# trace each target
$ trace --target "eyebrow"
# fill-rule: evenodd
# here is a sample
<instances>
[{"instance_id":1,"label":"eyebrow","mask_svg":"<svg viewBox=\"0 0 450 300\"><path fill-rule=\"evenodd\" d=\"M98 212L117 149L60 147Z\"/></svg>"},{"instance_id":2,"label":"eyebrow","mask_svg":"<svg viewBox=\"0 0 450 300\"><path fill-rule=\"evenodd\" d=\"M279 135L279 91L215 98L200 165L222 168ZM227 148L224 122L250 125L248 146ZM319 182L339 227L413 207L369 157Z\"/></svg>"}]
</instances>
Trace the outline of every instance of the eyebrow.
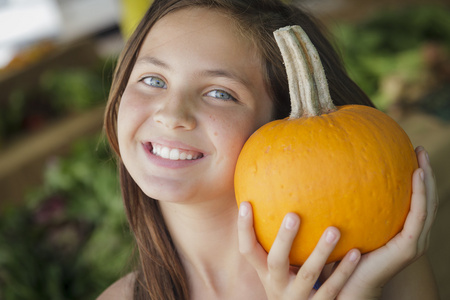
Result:
<instances>
[{"instance_id":1,"label":"eyebrow","mask_svg":"<svg viewBox=\"0 0 450 300\"><path fill-rule=\"evenodd\" d=\"M250 86L251 82L247 79L229 70L221 69L213 69L209 70L204 70L198 73L198 77L218 77L227 78L234 81L238 82L246 86ZM170 71L172 69L168 64L161 60L155 57L151 56L143 56L136 59L136 64L151 64L165 69Z\"/></svg>"},{"instance_id":2,"label":"eyebrow","mask_svg":"<svg viewBox=\"0 0 450 300\"><path fill-rule=\"evenodd\" d=\"M227 70L221 69L214 69L210 70L207 70L200 72L200 76L211 77L220 77L227 78L240 83L246 86L250 86L251 84L247 79L240 76L239 75Z\"/></svg>"},{"instance_id":3,"label":"eyebrow","mask_svg":"<svg viewBox=\"0 0 450 300\"><path fill-rule=\"evenodd\" d=\"M150 64L170 70L171 69L169 65L162 61L154 57L150 56L142 56L137 59L135 64Z\"/></svg>"}]
</instances>

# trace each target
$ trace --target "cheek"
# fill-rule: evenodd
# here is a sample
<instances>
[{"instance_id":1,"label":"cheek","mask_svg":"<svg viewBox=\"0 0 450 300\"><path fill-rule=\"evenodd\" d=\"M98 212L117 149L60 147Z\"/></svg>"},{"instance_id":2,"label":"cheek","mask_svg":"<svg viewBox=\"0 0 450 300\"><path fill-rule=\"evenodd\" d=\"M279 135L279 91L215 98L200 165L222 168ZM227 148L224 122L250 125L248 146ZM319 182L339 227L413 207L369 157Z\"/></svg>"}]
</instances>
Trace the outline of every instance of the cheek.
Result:
<instances>
[{"instance_id":1,"label":"cheek","mask_svg":"<svg viewBox=\"0 0 450 300\"><path fill-rule=\"evenodd\" d=\"M126 89L122 97L120 105L119 106L117 123L118 121L118 129L119 147L122 140L129 139L133 137L141 124L145 121L146 117L146 112L145 108L140 101L135 101L137 95L129 90Z\"/></svg>"},{"instance_id":2,"label":"cheek","mask_svg":"<svg viewBox=\"0 0 450 300\"><path fill-rule=\"evenodd\" d=\"M121 148L127 138L131 133L131 130L132 124L130 124L130 115L126 106L123 101L122 101L119 107L117 119L117 130L119 146Z\"/></svg>"},{"instance_id":3,"label":"cheek","mask_svg":"<svg viewBox=\"0 0 450 300\"><path fill-rule=\"evenodd\" d=\"M260 126L250 117L243 116L242 118L231 118L222 122L216 126L213 134L216 141L221 144L221 148L231 159L236 160L243 146L252 133Z\"/></svg>"}]
</instances>

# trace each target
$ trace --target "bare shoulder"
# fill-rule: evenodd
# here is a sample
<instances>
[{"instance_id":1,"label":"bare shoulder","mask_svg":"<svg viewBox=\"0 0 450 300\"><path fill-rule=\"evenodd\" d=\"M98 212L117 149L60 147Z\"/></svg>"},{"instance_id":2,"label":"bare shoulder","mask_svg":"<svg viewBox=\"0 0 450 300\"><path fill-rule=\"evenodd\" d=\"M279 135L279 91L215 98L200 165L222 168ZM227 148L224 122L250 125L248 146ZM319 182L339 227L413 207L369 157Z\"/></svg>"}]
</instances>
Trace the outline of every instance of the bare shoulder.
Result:
<instances>
[{"instance_id":1,"label":"bare shoulder","mask_svg":"<svg viewBox=\"0 0 450 300\"><path fill-rule=\"evenodd\" d=\"M133 300L133 290L135 279L135 273L130 273L123 277L114 283L103 292L97 299L98 300Z\"/></svg>"}]
</instances>

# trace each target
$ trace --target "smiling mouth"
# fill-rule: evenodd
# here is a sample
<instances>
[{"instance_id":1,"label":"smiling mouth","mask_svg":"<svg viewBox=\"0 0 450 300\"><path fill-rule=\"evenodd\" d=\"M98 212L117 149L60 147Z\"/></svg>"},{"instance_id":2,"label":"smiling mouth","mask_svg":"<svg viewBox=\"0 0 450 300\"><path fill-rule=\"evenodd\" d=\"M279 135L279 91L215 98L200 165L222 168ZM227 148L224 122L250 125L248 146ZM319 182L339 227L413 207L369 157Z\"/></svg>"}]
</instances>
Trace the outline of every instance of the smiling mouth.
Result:
<instances>
[{"instance_id":1,"label":"smiling mouth","mask_svg":"<svg viewBox=\"0 0 450 300\"><path fill-rule=\"evenodd\" d=\"M202 158L204 156L203 154L199 152L182 149L174 148L172 148L158 144L152 143L148 143L146 146L150 151L153 154L164 159L175 160L194 160Z\"/></svg>"}]
</instances>

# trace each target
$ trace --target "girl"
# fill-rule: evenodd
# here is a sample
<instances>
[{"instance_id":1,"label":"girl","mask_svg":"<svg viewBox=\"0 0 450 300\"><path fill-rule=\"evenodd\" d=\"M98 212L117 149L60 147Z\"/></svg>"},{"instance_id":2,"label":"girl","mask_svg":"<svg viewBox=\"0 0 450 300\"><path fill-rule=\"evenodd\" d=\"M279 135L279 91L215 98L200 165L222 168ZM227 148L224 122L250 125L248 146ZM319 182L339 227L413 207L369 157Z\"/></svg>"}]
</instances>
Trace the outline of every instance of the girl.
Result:
<instances>
[{"instance_id":1,"label":"girl","mask_svg":"<svg viewBox=\"0 0 450 300\"><path fill-rule=\"evenodd\" d=\"M431 224L435 216L436 199L433 175L423 149L417 149L420 168L414 172L412 203L403 231L382 248L361 256L358 250L351 250L339 264L324 266L326 259L339 239L339 229L331 227L326 230L307 262L299 268L289 266L288 255L292 240L300 225L299 216L287 214L272 250L267 254L256 241L252 226L252 212L248 203L242 204L238 214L233 189L233 174L238 155L246 139L260 126L276 118L286 118L290 110L287 78L279 51L272 34L278 28L294 24L301 25L319 51L328 79L332 97L337 105L354 103L372 105L369 99L347 76L337 56L312 19L299 9L274 0L160 0L153 3L126 46L117 67L106 112L105 125L108 138L119 159L121 182L127 216L138 246L140 267L105 291L99 299L379 299L436 299L436 290L428 262L424 256ZM320 275L321 287L313 286Z\"/></svg>"}]
</instances>

